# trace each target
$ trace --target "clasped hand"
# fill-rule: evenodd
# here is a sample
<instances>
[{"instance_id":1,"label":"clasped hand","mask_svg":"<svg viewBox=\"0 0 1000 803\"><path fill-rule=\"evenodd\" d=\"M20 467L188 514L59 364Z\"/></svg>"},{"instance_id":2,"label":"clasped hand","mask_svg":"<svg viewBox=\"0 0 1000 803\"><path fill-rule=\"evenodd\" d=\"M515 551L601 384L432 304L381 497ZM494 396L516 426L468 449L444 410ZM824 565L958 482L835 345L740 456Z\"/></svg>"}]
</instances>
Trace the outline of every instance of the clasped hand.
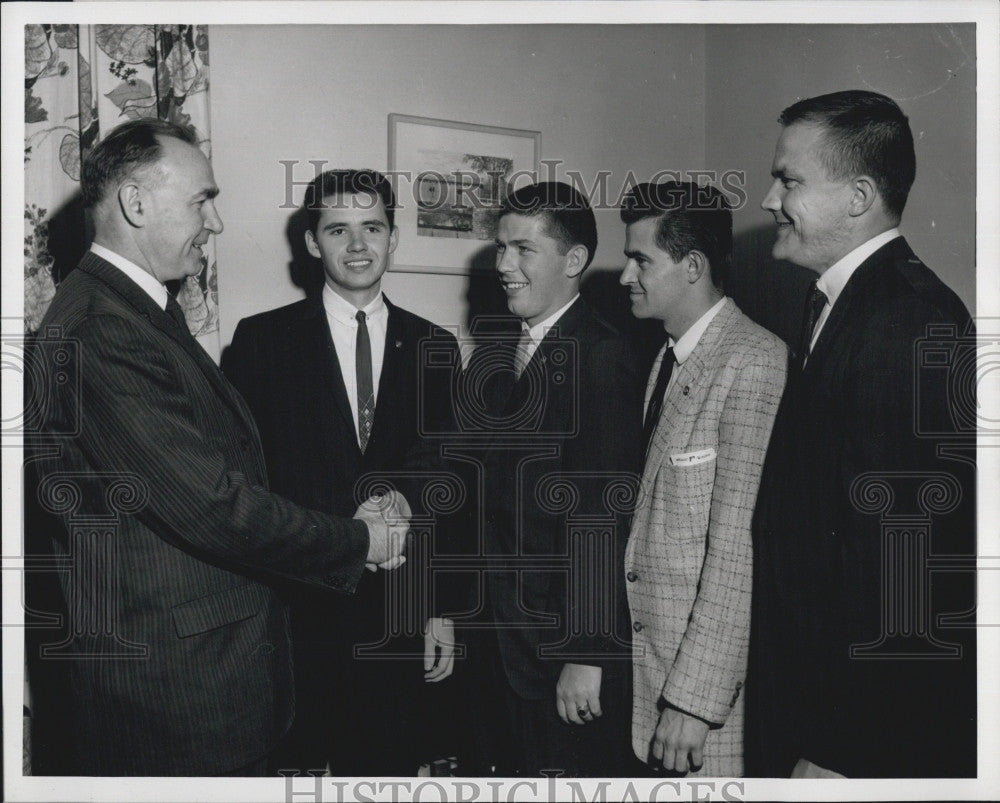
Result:
<instances>
[{"instance_id":1,"label":"clasped hand","mask_svg":"<svg viewBox=\"0 0 1000 803\"><path fill-rule=\"evenodd\" d=\"M367 525L369 534L369 548L365 567L374 572L378 569L389 570L395 569L405 562L405 558L401 553L406 543L406 537L412 512L404 496L396 490L383 495L374 495L359 506L353 518L363 521Z\"/></svg>"}]
</instances>

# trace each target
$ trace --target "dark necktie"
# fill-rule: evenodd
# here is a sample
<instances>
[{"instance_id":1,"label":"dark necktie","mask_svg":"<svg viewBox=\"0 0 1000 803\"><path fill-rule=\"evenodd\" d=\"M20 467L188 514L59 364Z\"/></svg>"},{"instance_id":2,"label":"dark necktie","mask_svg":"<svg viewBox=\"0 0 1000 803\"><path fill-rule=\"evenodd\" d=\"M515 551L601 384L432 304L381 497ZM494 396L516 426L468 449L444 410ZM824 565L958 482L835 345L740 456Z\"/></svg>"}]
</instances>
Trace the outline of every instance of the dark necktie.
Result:
<instances>
[{"instance_id":1,"label":"dark necktie","mask_svg":"<svg viewBox=\"0 0 1000 803\"><path fill-rule=\"evenodd\" d=\"M653 390L649 400L643 427L643 433L644 453L647 449L659 418L667 386L673 371L675 360L674 349L668 346L665 351Z\"/></svg>"},{"instance_id":2,"label":"dark necktie","mask_svg":"<svg viewBox=\"0 0 1000 803\"><path fill-rule=\"evenodd\" d=\"M168 298L165 309L167 313L183 331L189 331L183 311L177 301L173 296L168 295Z\"/></svg>"},{"instance_id":3,"label":"dark necktie","mask_svg":"<svg viewBox=\"0 0 1000 803\"><path fill-rule=\"evenodd\" d=\"M515 377L518 381L530 361L529 351L532 341L529 329L522 328L515 351L514 362Z\"/></svg>"},{"instance_id":4,"label":"dark necktie","mask_svg":"<svg viewBox=\"0 0 1000 803\"><path fill-rule=\"evenodd\" d=\"M356 345L356 371L358 414L359 440L361 451L365 451L373 428L374 408L374 400L371 345L364 311L359 310L356 315L358 326Z\"/></svg>"},{"instance_id":5,"label":"dark necktie","mask_svg":"<svg viewBox=\"0 0 1000 803\"><path fill-rule=\"evenodd\" d=\"M827 297L817 286L816 279L810 283L800 342L799 359L799 369L804 368L806 360L809 354L816 324L827 301Z\"/></svg>"}]
</instances>

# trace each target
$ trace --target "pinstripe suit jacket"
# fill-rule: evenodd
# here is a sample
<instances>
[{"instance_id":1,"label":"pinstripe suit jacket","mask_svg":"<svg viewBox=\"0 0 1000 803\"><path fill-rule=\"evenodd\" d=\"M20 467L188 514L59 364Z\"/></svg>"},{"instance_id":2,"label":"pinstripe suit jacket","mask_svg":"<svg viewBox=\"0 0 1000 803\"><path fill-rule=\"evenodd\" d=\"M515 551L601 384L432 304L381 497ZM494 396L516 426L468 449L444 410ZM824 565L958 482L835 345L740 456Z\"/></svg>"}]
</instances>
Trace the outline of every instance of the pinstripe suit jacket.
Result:
<instances>
[{"instance_id":1,"label":"pinstripe suit jacket","mask_svg":"<svg viewBox=\"0 0 1000 803\"><path fill-rule=\"evenodd\" d=\"M630 611L635 625L633 652L634 695L632 736L634 753L645 761L664 701L720 727L711 729L706 743L703 775L738 776L742 771L742 701L736 706L746 668L752 569L751 519L764 456L786 376L786 351L783 342L745 317L728 298L676 375L664 402L646 457L639 500L634 514L625 560ZM663 356L661 351L651 374L646 399L652 390Z\"/></svg>"},{"instance_id":2,"label":"pinstripe suit jacket","mask_svg":"<svg viewBox=\"0 0 1000 803\"><path fill-rule=\"evenodd\" d=\"M44 320L38 349L45 411L41 428L58 446L38 463L42 502L60 513L66 528L56 536L56 552L72 559L73 569L60 578L73 630L62 654L73 656L71 676L73 742L81 775L195 775L219 773L241 767L265 754L290 725L294 706L286 605L264 580L269 576L288 576L343 592L352 592L363 570L369 540L364 524L304 510L268 492L259 435L245 403L197 343L122 272L89 252L76 270L63 281Z\"/></svg>"}]
</instances>

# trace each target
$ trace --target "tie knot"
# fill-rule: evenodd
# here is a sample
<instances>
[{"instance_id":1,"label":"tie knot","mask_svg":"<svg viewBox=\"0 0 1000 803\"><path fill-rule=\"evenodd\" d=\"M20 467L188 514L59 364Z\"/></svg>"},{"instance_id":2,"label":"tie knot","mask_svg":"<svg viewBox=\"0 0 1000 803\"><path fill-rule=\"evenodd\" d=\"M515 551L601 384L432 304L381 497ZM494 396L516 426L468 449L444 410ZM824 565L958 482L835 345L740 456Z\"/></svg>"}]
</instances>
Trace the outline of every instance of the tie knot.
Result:
<instances>
[{"instance_id":1,"label":"tie knot","mask_svg":"<svg viewBox=\"0 0 1000 803\"><path fill-rule=\"evenodd\" d=\"M364 325L366 321L366 313L362 310L358 310L355 317L359 324L360 325Z\"/></svg>"},{"instance_id":2,"label":"tie knot","mask_svg":"<svg viewBox=\"0 0 1000 803\"><path fill-rule=\"evenodd\" d=\"M529 351L533 342L529 328L522 328L519 337L516 347L515 360L515 375L519 379L527 365L529 361Z\"/></svg>"},{"instance_id":3,"label":"tie knot","mask_svg":"<svg viewBox=\"0 0 1000 803\"><path fill-rule=\"evenodd\" d=\"M809 297L809 305L815 320L824 307L827 303L828 299L824 292L818 288L815 280L810 284Z\"/></svg>"}]
</instances>

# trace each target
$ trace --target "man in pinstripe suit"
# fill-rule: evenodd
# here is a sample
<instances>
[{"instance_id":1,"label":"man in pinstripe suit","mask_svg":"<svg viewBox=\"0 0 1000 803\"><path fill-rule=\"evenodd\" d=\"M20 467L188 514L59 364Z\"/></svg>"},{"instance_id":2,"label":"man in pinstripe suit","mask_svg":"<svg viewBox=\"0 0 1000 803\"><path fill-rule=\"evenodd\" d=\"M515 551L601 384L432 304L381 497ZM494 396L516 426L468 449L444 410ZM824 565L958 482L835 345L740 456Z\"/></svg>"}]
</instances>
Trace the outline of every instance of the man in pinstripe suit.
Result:
<instances>
[{"instance_id":1,"label":"man in pinstripe suit","mask_svg":"<svg viewBox=\"0 0 1000 803\"><path fill-rule=\"evenodd\" d=\"M669 337L652 370L647 392L644 432L647 446L643 477L625 555L626 584L634 631L632 744L636 756L656 769L728 777L742 774L742 683L746 668L752 567L751 519L765 451L786 378L786 350L780 340L745 317L721 289L721 273L732 243L732 215L725 200L715 189L680 182L638 185L626 198L620 215L626 226L626 266L620 282L630 288L633 315L661 320Z\"/></svg>"},{"instance_id":2,"label":"man in pinstripe suit","mask_svg":"<svg viewBox=\"0 0 1000 803\"><path fill-rule=\"evenodd\" d=\"M43 322L39 356L43 371L37 391L46 401L42 431L57 443L37 464L40 501L62 517L65 525L55 536L55 551L73 564L60 578L73 630L56 657L71 658L73 774L94 775L261 775L269 751L290 725L294 709L287 608L268 581L285 576L339 593L352 593L366 564L393 568L400 562L401 528L390 530L385 511L361 511L351 520L304 509L268 492L259 435L246 404L188 332L180 311L162 283L195 274L202 268L201 245L223 228L213 200L218 192L209 164L189 130L161 121L140 119L111 131L86 159L82 176L83 199L93 215L96 238L78 268L63 281ZM390 513L408 515L404 499L395 498ZM111 514L115 524L104 529L93 523ZM60 380L67 375L78 376L79 385Z\"/></svg>"}]
</instances>

